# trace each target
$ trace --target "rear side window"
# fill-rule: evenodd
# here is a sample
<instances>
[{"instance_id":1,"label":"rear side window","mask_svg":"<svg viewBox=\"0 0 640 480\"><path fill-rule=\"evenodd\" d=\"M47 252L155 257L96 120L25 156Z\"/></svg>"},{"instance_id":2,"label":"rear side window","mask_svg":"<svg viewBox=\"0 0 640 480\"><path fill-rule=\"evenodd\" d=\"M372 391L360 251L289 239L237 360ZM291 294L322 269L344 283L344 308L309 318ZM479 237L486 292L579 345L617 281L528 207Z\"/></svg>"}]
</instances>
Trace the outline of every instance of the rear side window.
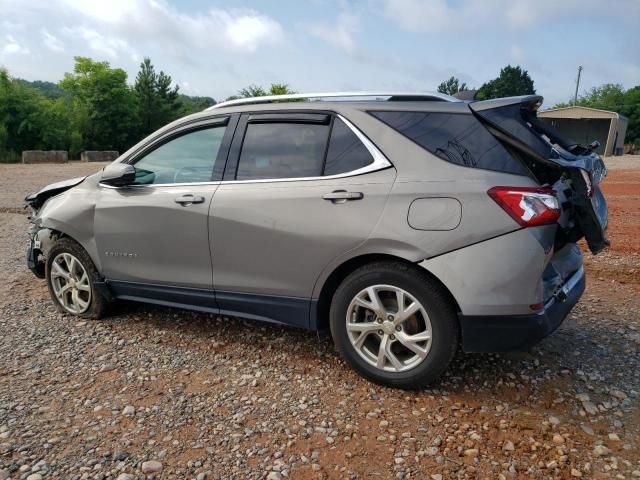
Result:
<instances>
[{"instance_id":1,"label":"rear side window","mask_svg":"<svg viewBox=\"0 0 640 480\"><path fill-rule=\"evenodd\" d=\"M407 112L378 111L369 113L432 153L449 162L469 167L522 175L527 175L527 170L507 152L503 145L471 114L432 112Z\"/></svg>"},{"instance_id":2,"label":"rear side window","mask_svg":"<svg viewBox=\"0 0 640 480\"><path fill-rule=\"evenodd\" d=\"M351 172L371 164L374 160L370 152L349 126L336 116L332 123L301 123L281 121L248 122L239 158L236 176L236 180L248 180L294 178L328 176Z\"/></svg>"},{"instance_id":3,"label":"rear side window","mask_svg":"<svg viewBox=\"0 0 640 480\"><path fill-rule=\"evenodd\" d=\"M241 180L311 177L320 176L322 172L327 140L329 133L329 125L305 123L294 123L274 122L272 123L248 123L238 164L236 179Z\"/></svg>"},{"instance_id":4,"label":"rear side window","mask_svg":"<svg viewBox=\"0 0 640 480\"><path fill-rule=\"evenodd\" d=\"M341 119L335 118L333 125L325 164L324 175L334 175L353 171L364 167L372 163L374 160L370 152L351 129Z\"/></svg>"}]
</instances>

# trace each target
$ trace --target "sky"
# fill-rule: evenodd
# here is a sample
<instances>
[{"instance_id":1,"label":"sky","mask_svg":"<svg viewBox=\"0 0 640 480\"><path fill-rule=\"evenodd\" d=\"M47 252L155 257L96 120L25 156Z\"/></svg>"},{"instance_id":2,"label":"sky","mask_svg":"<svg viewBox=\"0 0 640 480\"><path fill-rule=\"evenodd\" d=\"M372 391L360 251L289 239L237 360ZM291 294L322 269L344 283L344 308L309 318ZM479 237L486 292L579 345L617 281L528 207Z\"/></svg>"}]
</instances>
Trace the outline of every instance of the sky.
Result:
<instances>
[{"instance_id":1,"label":"sky","mask_svg":"<svg viewBox=\"0 0 640 480\"><path fill-rule=\"evenodd\" d=\"M453 75L475 88L496 76L506 64L519 65L530 72L537 92L545 97L546 107L573 96L578 65L584 66L580 91L606 83L620 83L626 88L640 84L640 0L246 0L242 1L166 0L0 0L0 63L13 77L56 82L73 69L73 56L86 56L125 69L132 84L142 59L149 56L157 69L169 74L185 94L210 96L219 101L251 84L287 83L298 92L351 91L435 91L439 83Z\"/></svg>"}]
</instances>

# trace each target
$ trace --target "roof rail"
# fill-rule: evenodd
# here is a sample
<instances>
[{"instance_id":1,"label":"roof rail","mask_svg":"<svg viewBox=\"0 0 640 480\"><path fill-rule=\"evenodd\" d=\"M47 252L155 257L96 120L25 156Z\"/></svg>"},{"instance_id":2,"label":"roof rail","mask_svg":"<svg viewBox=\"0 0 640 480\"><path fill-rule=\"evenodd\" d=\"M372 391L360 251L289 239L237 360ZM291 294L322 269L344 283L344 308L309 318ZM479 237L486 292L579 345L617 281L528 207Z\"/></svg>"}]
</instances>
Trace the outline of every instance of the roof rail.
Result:
<instances>
[{"instance_id":1,"label":"roof rail","mask_svg":"<svg viewBox=\"0 0 640 480\"><path fill-rule=\"evenodd\" d=\"M324 93L301 93L243 98L221 102L205 109L205 111L224 107L241 105L264 104L289 100L321 101L325 99L360 100L367 98L376 101L440 101L459 102L460 100L445 94L437 92L328 92Z\"/></svg>"}]
</instances>

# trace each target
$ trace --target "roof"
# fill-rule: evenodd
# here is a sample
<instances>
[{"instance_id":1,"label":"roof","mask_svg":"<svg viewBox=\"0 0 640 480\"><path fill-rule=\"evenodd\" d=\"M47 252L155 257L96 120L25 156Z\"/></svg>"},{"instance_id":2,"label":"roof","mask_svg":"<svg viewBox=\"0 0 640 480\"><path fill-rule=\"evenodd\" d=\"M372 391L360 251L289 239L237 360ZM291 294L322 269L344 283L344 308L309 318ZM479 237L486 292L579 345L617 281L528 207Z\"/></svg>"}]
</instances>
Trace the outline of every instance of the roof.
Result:
<instances>
[{"instance_id":1,"label":"roof","mask_svg":"<svg viewBox=\"0 0 640 480\"><path fill-rule=\"evenodd\" d=\"M583 106L572 106L546 110L538 112L538 117L547 118L573 118L577 119L584 118L613 118L617 119L621 118L625 119L627 118L615 112Z\"/></svg>"}]
</instances>

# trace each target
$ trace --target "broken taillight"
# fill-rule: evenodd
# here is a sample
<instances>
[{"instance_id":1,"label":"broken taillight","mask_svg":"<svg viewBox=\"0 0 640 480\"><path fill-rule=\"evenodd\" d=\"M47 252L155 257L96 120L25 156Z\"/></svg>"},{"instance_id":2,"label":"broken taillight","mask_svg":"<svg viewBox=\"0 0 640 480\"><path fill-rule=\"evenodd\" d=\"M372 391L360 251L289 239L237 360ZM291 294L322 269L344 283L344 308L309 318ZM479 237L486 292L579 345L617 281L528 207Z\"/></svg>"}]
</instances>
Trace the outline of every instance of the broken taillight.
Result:
<instances>
[{"instance_id":1,"label":"broken taillight","mask_svg":"<svg viewBox=\"0 0 640 480\"><path fill-rule=\"evenodd\" d=\"M523 227L529 227L552 224L556 223L561 213L560 206L553 189L540 187L513 187L500 186L492 188L487 192L491 198L511 216L517 223Z\"/></svg>"}]
</instances>

